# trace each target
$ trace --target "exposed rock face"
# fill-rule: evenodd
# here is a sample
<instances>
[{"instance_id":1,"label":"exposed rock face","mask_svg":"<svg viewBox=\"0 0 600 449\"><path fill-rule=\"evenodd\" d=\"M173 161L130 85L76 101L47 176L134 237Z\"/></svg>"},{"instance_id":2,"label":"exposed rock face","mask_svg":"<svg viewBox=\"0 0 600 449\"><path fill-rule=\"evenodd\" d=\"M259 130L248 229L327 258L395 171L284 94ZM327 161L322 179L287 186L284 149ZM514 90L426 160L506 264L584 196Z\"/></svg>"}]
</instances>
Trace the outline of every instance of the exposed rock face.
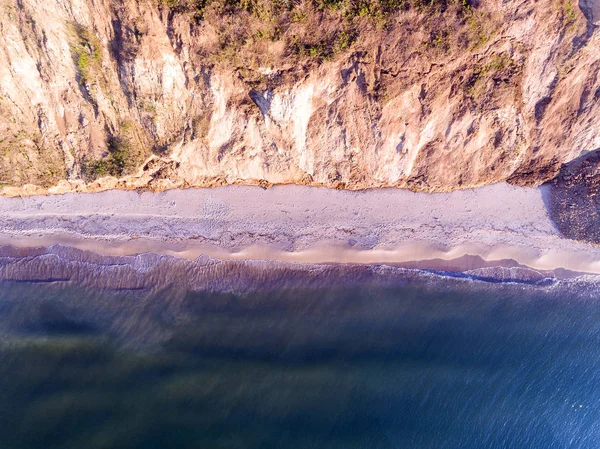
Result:
<instances>
[{"instance_id":1,"label":"exposed rock face","mask_svg":"<svg viewBox=\"0 0 600 449\"><path fill-rule=\"evenodd\" d=\"M14 0L0 8L0 182L5 195L144 187L152 189L244 183L254 184L297 183L356 189L389 185L436 192L507 180L521 184L539 184L553 177L562 164L600 146L600 33L587 23L577 6L569 1L483 0L469 15L429 13L413 9L397 13L382 31L372 22L359 22L360 38L337 55L315 63L287 57L279 42L254 39L255 53L272 55L272 62L266 65L234 64L209 48L218 48L219 31L208 21L195 21L160 4L130 0ZM583 12L597 21L597 2L580 1ZM477 37L463 44L466 35Z\"/></svg>"}]
</instances>

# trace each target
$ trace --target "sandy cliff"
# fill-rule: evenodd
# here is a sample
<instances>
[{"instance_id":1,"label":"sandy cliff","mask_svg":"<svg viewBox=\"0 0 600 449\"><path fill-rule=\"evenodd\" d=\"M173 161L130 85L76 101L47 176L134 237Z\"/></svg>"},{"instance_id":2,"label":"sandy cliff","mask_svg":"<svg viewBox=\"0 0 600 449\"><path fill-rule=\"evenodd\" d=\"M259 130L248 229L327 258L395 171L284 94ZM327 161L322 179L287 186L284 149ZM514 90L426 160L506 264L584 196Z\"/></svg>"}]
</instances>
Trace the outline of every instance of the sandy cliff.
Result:
<instances>
[{"instance_id":1,"label":"sandy cliff","mask_svg":"<svg viewBox=\"0 0 600 449\"><path fill-rule=\"evenodd\" d=\"M356 9L354 4L340 1L287 3L284 9L271 3L197 2L138 0L1 0L0 17L0 190L4 195L131 188L163 189L173 187L254 184L296 183L353 189L384 186L408 187L415 190L444 191L507 180L519 184L536 185L553 178L564 164L600 147L600 34L594 24L599 21L599 2L559 0L485 0L470 2L381 2Z\"/></svg>"}]
</instances>

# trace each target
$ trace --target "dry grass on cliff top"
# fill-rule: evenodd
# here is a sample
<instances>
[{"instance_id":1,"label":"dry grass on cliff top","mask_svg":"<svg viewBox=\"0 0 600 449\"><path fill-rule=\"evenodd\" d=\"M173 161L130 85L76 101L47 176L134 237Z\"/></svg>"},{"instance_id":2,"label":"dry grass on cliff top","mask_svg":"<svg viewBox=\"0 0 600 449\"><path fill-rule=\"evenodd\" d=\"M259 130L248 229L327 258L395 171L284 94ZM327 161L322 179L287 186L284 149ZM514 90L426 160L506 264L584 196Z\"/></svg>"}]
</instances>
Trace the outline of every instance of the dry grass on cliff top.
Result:
<instances>
[{"instance_id":1,"label":"dry grass on cliff top","mask_svg":"<svg viewBox=\"0 0 600 449\"><path fill-rule=\"evenodd\" d=\"M477 7L475 0L215 0L160 0L162 8L168 8L174 15L187 15L194 25L200 28L202 35L213 36L202 50L203 56L209 64L235 67L248 84L260 87L275 81L264 71L267 67L279 72L302 72L309 68L334 59L352 50L371 49L381 46L395 47L401 39L404 46L413 50L446 54L473 49L487 41L497 28L489 11Z\"/></svg>"}]
</instances>

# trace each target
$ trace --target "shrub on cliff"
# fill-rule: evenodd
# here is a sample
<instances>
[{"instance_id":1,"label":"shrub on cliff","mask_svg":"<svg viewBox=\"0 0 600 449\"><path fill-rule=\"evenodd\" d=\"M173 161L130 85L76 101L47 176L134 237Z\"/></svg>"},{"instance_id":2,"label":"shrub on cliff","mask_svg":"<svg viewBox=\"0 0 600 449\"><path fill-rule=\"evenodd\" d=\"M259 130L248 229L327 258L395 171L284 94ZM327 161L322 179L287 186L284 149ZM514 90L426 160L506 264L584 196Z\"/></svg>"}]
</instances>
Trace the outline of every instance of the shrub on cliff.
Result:
<instances>
[{"instance_id":1,"label":"shrub on cliff","mask_svg":"<svg viewBox=\"0 0 600 449\"><path fill-rule=\"evenodd\" d=\"M133 125L129 122L125 122L120 124L119 134L110 136L107 141L107 154L99 159L84 159L81 164L82 178L89 181L105 176L122 177L120 176L131 174L137 170L147 155L147 153L137 140Z\"/></svg>"},{"instance_id":2,"label":"shrub on cliff","mask_svg":"<svg viewBox=\"0 0 600 449\"><path fill-rule=\"evenodd\" d=\"M207 56L215 62L239 60L239 65L247 68L264 63L265 55L249 49L253 44L262 42L281 43L281 54L287 58L296 58L301 61L319 63L333 58L351 48L364 33L374 29L384 33L399 14L413 11L422 15L435 36L432 40L440 39L442 32L436 32L437 25L427 18L439 15L449 15L452 20L458 19L465 23L474 12L471 0L257 0L158 0L163 8L167 8L174 14L187 14L196 26L207 26L216 31L218 36L218 46L212 51L207 51ZM478 27L475 22L469 26Z\"/></svg>"}]
</instances>

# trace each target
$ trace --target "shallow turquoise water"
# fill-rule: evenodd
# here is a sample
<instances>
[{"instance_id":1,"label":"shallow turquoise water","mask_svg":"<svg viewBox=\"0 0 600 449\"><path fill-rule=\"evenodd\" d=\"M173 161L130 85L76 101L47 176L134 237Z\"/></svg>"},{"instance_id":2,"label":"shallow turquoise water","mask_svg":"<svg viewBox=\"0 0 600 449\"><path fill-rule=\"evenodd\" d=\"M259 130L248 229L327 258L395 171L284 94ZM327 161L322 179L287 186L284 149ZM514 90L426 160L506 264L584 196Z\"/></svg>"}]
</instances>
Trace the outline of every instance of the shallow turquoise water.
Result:
<instances>
[{"instance_id":1,"label":"shallow turquoise water","mask_svg":"<svg viewBox=\"0 0 600 449\"><path fill-rule=\"evenodd\" d=\"M595 286L572 283L550 286L477 282L413 273L392 283L352 286L334 277L326 288L299 279L273 289L265 287L236 292L185 292L172 287L158 291L105 291L58 283L0 283L0 448L476 448L598 448L600 444L600 294Z\"/></svg>"}]
</instances>

